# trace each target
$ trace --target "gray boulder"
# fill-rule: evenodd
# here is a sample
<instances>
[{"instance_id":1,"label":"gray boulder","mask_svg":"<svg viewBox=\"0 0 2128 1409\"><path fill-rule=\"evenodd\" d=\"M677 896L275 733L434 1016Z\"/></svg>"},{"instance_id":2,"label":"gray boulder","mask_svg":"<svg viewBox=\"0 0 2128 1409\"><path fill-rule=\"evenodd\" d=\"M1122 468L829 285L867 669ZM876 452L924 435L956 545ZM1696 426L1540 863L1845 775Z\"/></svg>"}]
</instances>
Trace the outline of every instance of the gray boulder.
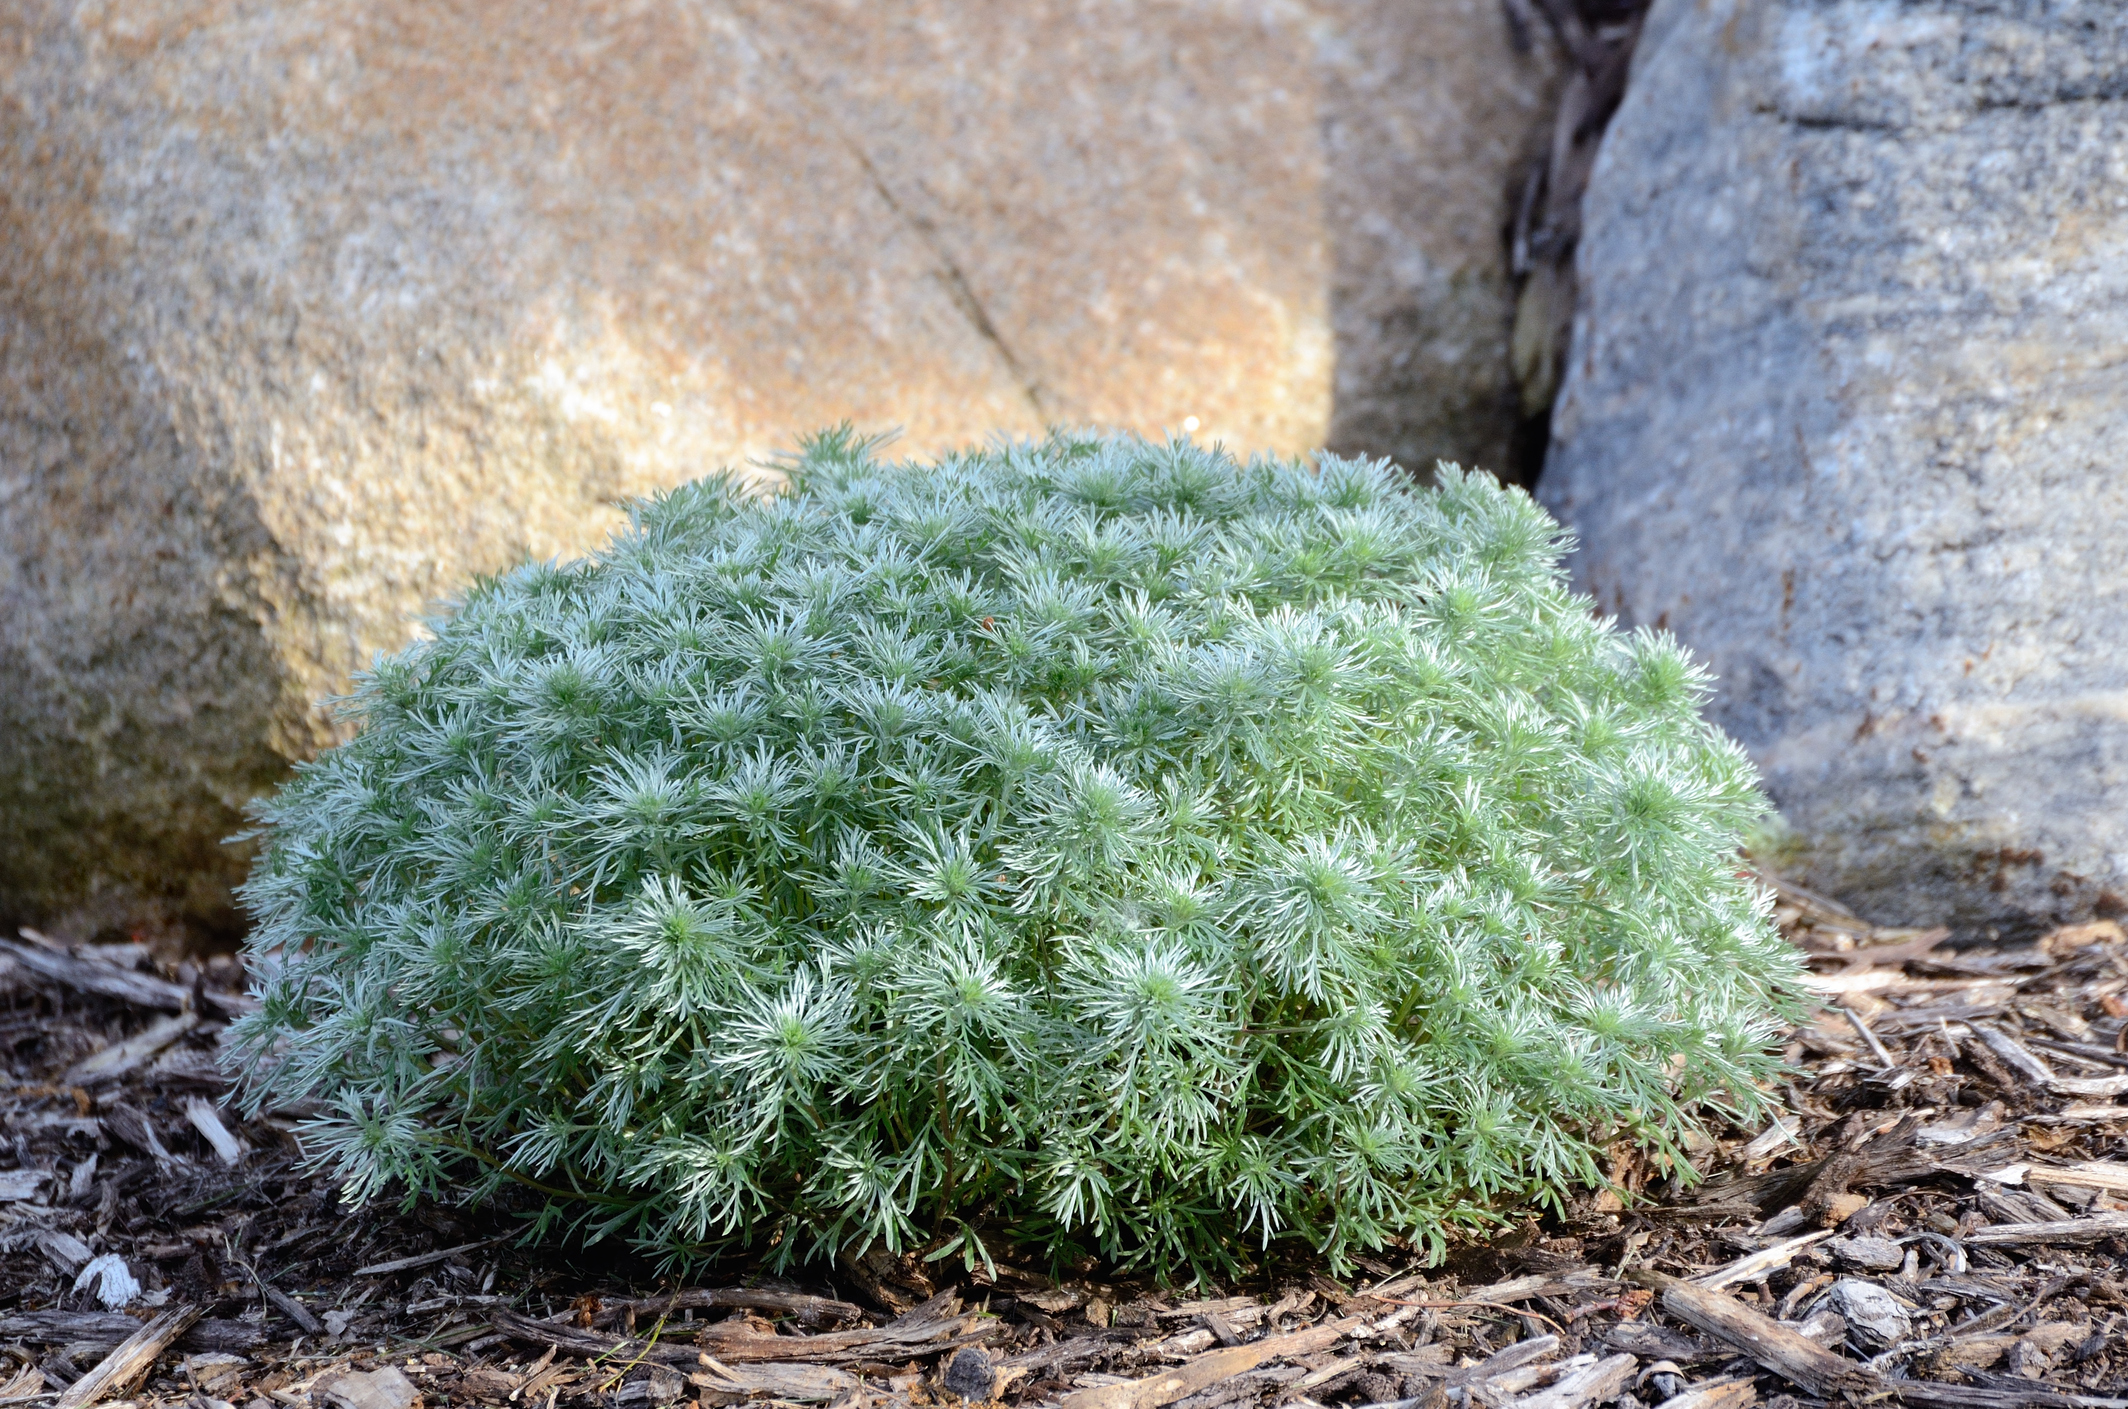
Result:
<instances>
[{"instance_id":1,"label":"gray boulder","mask_svg":"<svg viewBox=\"0 0 2128 1409\"><path fill-rule=\"evenodd\" d=\"M1754 753L1791 828L1782 866L1879 919L2011 934L2128 905L2128 226L2128 8L2105 0L1657 0L1588 191L1573 348L1540 495L1582 538L1574 569L1607 613L1677 633L1720 676L1712 713Z\"/></svg>"},{"instance_id":2,"label":"gray boulder","mask_svg":"<svg viewBox=\"0 0 2128 1409\"><path fill-rule=\"evenodd\" d=\"M422 0L17 0L0 8L0 922L35 921L75 938L116 926L228 925L244 804L343 730L317 703L477 574L596 546L631 496L762 457L845 417L921 453L1056 422L1186 429L1247 449L1348 448L1498 460L1508 432L1507 273L1499 241L1515 160L1542 122L1545 62L1515 55L1494 0L1139 7L945 0L893 5Z\"/></svg>"}]
</instances>

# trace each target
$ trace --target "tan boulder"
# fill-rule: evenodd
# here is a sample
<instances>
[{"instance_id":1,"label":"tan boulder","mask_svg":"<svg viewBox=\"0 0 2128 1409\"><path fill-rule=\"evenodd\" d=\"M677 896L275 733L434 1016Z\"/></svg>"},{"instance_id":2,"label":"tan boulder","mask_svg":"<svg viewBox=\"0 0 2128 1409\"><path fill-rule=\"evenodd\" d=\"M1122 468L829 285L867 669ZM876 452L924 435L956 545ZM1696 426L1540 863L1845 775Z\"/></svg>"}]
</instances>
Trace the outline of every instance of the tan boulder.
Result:
<instances>
[{"instance_id":1,"label":"tan boulder","mask_svg":"<svg viewBox=\"0 0 2128 1409\"><path fill-rule=\"evenodd\" d=\"M1543 63L1514 55L1492 0L1253 4L743 2L658 7L617 1L24 0L0 10L0 829L0 912L82 933L156 918L225 925L244 805L340 728L317 704L475 574L594 546L632 495L768 455L809 429L848 418L919 453L1055 422L1194 428L1241 447L1299 451L1318 444L1496 464L1508 427L1502 226L1514 162L1542 121Z\"/></svg>"}]
</instances>

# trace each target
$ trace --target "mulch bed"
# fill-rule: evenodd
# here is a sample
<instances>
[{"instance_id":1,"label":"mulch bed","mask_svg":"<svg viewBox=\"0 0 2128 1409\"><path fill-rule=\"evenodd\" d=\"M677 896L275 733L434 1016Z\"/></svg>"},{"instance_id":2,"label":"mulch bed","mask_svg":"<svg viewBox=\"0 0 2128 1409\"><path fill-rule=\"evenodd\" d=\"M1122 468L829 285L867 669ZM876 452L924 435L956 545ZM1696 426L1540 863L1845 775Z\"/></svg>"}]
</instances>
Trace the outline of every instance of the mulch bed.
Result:
<instances>
[{"instance_id":1,"label":"mulch bed","mask_svg":"<svg viewBox=\"0 0 2128 1409\"><path fill-rule=\"evenodd\" d=\"M1087 1409L1396 1405L1403 1409L1735 1409L1877 1402L1990 1409L2128 1409L2128 956L2128 936L2111 920L2058 932L2031 948L1944 950L1942 932L1876 930L1829 903L1783 885L1779 918L1818 972L1827 1007L1790 1040L1789 1117L1764 1130L1730 1129L1691 1153L1704 1179L1689 1186L1621 1150L1608 1191L1579 1199L1564 1217L1532 1217L1432 1268L1371 1259L1355 1285L1284 1253L1233 1286L1176 1290L1088 1265L1064 1270L881 1257L785 1281L739 1266L673 1285L621 1250L520 1245L509 1209L343 1210L329 1184L302 1171L285 1115L240 1125L218 1102L215 1041L242 1003L233 959L158 966L143 946L0 943L0 1404L68 1409L113 1400L208 1409L408 1409L412 1405L632 1406L996 1402ZM98 1287L131 1278L141 1289L120 1311L99 1304Z\"/></svg>"}]
</instances>

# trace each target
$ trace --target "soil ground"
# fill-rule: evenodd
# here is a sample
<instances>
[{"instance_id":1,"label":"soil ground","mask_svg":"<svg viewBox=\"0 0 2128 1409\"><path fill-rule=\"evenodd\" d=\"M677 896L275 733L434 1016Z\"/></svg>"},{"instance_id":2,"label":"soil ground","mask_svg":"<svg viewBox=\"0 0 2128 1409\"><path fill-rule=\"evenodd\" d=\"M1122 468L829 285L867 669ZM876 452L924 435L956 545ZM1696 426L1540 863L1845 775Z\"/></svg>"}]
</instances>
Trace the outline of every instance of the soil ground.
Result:
<instances>
[{"instance_id":1,"label":"soil ground","mask_svg":"<svg viewBox=\"0 0 2128 1409\"><path fill-rule=\"evenodd\" d=\"M2045 1409L2128 1409L2128 935L2110 920L2057 932L2031 948L1943 951L1941 932L1878 930L1795 888L1781 887L1783 930L1812 955L1826 1007L1790 1038L1789 1118L1766 1129L1724 1129L1692 1152L1699 1181L1668 1177L1621 1149L1607 1189L1424 1267L1385 1253L1342 1282L1297 1249L1270 1258L1230 1286L1174 1288L1088 1266L926 1264L923 1250L776 1279L739 1264L673 1284L621 1249L523 1245L508 1209L343 1209L333 1186L303 1169L286 1115L240 1124L224 1109L215 1040L241 999L233 960L157 967L144 946L9 944L0 971L0 1406L70 1409L98 1401L211 1409L394 1409L482 1404L607 1409L684 1404L1062 1403L1065 1409L1244 1409L1402 1403L1402 1409L1809 1408L1830 1400ZM106 1272L141 1287L120 1311L97 1301Z\"/></svg>"}]
</instances>

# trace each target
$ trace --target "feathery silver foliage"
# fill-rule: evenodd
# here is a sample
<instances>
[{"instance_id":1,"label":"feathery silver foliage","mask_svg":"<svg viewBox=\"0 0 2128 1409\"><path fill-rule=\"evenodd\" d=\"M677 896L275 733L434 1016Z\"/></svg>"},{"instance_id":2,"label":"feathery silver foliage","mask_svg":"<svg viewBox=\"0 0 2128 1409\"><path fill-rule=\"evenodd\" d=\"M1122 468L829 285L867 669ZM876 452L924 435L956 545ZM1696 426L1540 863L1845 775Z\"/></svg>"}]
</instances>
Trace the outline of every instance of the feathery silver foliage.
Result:
<instances>
[{"instance_id":1,"label":"feathery silver foliage","mask_svg":"<svg viewBox=\"0 0 2128 1409\"><path fill-rule=\"evenodd\" d=\"M793 1257L869 1241L986 1256L974 1220L1051 1249L1202 1269L1284 1236L1308 1239L1338 1260L1395 1239L1435 1247L1449 1225L1600 1179L1599 1150L1622 1137L1672 1153L1707 1108L1755 1109L1796 968L1734 860L1738 834L1763 808L1746 758L1698 716L1705 680L1671 641L1602 624L1561 579L1562 532L1523 494L1448 468L1425 490L1385 463L1248 461L1188 443L1068 435L904 465L844 430L812 439L772 498L709 479L648 502L610 549L584 562L526 567L480 585L422 641L365 675L350 703L361 732L308 766L260 812L265 849L247 888L262 1009L236 1032L247 1097L320 1101L302 1137L359 1198L390 1188L478 1196L512 1181L679 1258L749 1241Z\"/></svg>"}]
</instances>

